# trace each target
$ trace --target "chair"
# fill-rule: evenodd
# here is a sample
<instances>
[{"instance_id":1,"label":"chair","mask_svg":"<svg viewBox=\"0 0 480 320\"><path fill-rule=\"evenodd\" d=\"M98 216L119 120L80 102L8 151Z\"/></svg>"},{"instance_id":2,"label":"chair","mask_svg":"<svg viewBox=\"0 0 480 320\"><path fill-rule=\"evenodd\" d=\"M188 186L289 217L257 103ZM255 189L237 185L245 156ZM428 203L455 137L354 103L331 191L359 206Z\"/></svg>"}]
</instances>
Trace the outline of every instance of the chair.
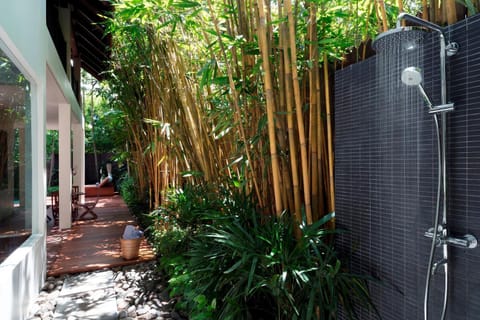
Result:
<instances>
[{"instance_id":1,"label":"chair","mask_svg":"<svg viewBox=\"0 0 480 320\"><path fill-rule=\"evenodd\" d=\"M96 199L91 201L77 202L76 206L78 207L76 208L83 208L85 211L80 215L78 219L81 220L97 219L98 218L97 214L93 211L95 208L99 200L98 187L97 188L97 193L95 198ZM91 215L92 217L88 219L84 218L87 215Z\"/></svg>"},{"instance_id":2,"label":"chair","mask_svg":"<svg viewBox=\"0 0 480 320\"><path fill-rule=\"evenodd\" d=\"M50 194L51 200L51 209L54 220L54 225L58 225L59 221L59 191L55 191ZM74 186L72 189L72 198L71 202L72 206L72 221L76 220L76 219L78 215L78 202L80 193L79 190L78 186Z\"/></svg>"},{"instance_id":3,"label":"chair","mask_svg":"<svg viewBox=\"0 0 480 320\"><path fill-rule=\"evenodd\" d=\"M81 194L79 190L79 186L72 186L72 221L75 220L77 220L78 216L78 208L79 198Z\"/></svg>"},{"instance_id":4,"label":"chair","mask_svg":"<svg viewBox=\"0 0 480 320\"><path fill-rule=\"evenodd\" d=\"M54 220L54 225L58 225L59 219L59 195L58 191L55 191L50 194L51 200L51 209Z\"/></svg>"}]
</instances>

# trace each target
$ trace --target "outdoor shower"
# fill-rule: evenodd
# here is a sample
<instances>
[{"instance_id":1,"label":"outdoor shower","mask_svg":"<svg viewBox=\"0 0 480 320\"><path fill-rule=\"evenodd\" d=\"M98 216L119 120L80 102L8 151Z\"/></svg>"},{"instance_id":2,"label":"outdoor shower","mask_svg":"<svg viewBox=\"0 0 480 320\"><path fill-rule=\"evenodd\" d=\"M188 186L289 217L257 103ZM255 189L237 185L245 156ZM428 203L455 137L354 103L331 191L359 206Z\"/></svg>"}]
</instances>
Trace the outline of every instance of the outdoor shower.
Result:
<instances>
[{"instance_id":1,"label":"outdoor shower","mask_svg":"<svg viewBox=\"0 0 480 320\"><path fill-rule=\"evenodd\" d=\"M396 28L381 34L374 40L373 47L378 52L385 51L394 46L399 49L395 52L400 56L393 59L398 59L403 55L407 55L421 45L421 41L426 33L427 29L433 31L438 34L440 51L440 75L441 103L435 106L423 87L423 77L421 68L417 65L403 65L400 69L393 72L401 72L400 81L409 87L416 88L428 108L429 113L433 115L436 133L438 162L438 177L434 223L423 235L432 239L426 278L424 298L424 319L428 320L429 314L429 295L432 276L436 275L443 266L444 280L443 303L440 320L445 319L448 301L449 281L449 269L451 262L449 258L449 245L464 248L477 248L477 239L472 235L468 234L457 237L452 236L449 231L447 223L447 188L446 165L447 113L454 110L454 103L447 103L446 57L456 54L459 46L453 42L446 45L443 31L439 26L406 13L402 13L398 16ZM441 248L441 259L435 262L435 253L437 248ZM418 27L402 27L402 21L408 21Z\"/></svg>"}]
</instances>

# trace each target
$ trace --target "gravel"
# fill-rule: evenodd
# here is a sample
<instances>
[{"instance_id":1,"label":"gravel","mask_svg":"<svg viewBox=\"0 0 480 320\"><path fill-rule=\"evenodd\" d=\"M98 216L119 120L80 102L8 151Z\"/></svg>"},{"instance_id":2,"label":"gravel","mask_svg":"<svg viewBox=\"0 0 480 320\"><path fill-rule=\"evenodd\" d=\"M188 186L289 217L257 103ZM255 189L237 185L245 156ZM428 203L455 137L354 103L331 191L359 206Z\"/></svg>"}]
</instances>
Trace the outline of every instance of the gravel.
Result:
<instances>
[{"instance_id":1,"label":"gravel","mask_svg":"<svg viewBox=\"0 0 480 320\"><path fill-rule=\"evenodd\" d=\"M181 320L189 319L173 309L177 299L169 297L165 276L160 272L156 270L154 261L112 269L114 277L118 319L125 320L166 320L170 319ZM71 275L63 275L58 277L48 277L43 288L34 302L29 309L27 320L53 320L55 311L56 300L62 289L65 278Z\"/></svg>"}]
</instances>

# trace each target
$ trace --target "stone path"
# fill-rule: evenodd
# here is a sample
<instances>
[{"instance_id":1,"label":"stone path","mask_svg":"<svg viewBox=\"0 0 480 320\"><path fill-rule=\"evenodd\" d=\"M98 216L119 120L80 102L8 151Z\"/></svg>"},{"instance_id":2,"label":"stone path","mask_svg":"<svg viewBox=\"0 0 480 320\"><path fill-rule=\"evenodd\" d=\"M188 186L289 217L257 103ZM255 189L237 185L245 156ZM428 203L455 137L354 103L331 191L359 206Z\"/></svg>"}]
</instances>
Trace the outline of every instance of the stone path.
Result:
<instances>
[{"instance_id":1,"label":"stone path","mask_svg":"<svg viewBox=\"0 0 480 320\"><path fill-rule=\"evenodd\" d=\"M115 287L112 270L107 271L82 274L73 277L65 278L62 289L56 300L56 306L54 316L54 320L68 319L71 320L91 319L106 320L117 320L117 307L115 291Z\"/></svg>"},{"instance_id":2,"label":"stone path","mask_svg":"<svg viewBox=\"0 0 480 320\"><path fill-rule=\"evenodd\" d=\"M156 270L154 261L140 264L107 270L48 278L44 287L36 300L29 310L28 320L112 320L118 319L129 320L165 320L169 319L178 320L186 320L186 317L173 310L176 300L169 297L164 275Z\"/></svg>"}]
</instances>

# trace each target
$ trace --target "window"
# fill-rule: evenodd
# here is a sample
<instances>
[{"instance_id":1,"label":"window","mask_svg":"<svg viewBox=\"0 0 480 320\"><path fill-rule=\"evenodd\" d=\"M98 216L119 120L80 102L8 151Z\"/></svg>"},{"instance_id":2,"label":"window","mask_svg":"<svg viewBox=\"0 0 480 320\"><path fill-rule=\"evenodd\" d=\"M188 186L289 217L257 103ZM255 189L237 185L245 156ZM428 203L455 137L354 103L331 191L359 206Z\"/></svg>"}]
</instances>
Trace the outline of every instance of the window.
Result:
<instances>
[{"instance_id":1,"label":"window","mask_svg":"<svg viewBox=\"0 0 480 320\"><path fill-rule=\"evenodd\" d=\"M0 264L30 236L32 231L31 180L31 127L30 104L30 84L23 73L18 69L14 62L0 48Z\"/></svg>"}]
</instances>

